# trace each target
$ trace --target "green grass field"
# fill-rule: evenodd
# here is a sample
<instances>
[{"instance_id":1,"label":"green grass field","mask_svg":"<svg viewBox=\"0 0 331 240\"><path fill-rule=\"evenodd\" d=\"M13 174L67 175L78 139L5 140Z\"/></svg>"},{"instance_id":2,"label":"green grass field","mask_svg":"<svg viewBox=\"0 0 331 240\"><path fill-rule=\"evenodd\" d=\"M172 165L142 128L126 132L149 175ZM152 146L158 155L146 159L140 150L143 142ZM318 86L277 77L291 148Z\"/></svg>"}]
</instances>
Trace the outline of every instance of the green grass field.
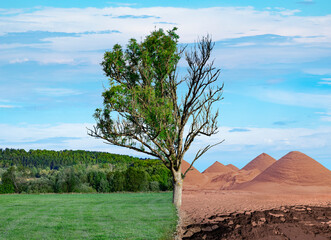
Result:
<instances>
[{"instance_id":1,"label":"green grass field","mask_svg":"<svg viewBox=\"0 0 331 240\"><path fill-rule=\"evenodd\" d=\"M171 202L172 193L118 193L114 194L58 194L36 195L0 195L0 239L13 239L17 240L22 239L169 239L176 226L177 218L175 209Z\"/></svg>"}]
</instances>

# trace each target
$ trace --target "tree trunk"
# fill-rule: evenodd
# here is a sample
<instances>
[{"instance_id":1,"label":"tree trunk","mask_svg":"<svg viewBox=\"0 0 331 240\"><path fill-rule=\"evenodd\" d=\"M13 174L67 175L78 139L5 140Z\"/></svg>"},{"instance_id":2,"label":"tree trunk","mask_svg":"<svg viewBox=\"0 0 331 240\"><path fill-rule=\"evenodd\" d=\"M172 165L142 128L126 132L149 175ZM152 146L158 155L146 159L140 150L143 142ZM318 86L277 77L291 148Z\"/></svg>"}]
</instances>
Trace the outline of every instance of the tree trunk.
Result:
<instances>
[{"instance_id":1,"label":"tree trunk","mask_svg":"<svg viewBox=\"0 0 331 240\"><path fill-rule=\"evenodd\" d=\"M180 168L178 171L173 170L173 202L179 212L182 202L182 196L183 182L181 170Z\"/></svg>"}]
</instances>

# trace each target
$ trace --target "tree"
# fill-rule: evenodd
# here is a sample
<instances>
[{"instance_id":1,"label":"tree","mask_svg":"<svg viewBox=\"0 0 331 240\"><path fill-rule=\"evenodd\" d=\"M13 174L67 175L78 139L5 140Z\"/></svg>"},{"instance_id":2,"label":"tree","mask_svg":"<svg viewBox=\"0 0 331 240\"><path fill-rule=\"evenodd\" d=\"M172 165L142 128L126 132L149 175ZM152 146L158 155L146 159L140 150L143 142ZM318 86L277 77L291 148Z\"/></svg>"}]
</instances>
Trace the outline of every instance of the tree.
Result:
<instances>
[{"instance_id":1,"label":"tree","mask_svg":"<svg viewBox=\"0 0 331 240\"><path fill-rule=\"evenodd\" d=\"M0 185L0 194L3 193L13 193L17 192L16 177L15 173L15 169L14 167L10 167L2 176L2 182Z\"/></svg>"},{"instance_id":2,"label":"tree","mask_svg":"<svg viewBox=\"0 0 331 240\"><path fill-rule=\"evenodd\" d=\"M146 190L148 185L147 174L144 170L140 170L133 167L131 167L127 169L125 173L126 183L126 190L136 192Z\"/></svg>"},{"instance_id":3,"label":"tree","mask_svg":"<svg viewBox=\"0 0 331 240\"><path fill-rule=\"evenodd\" d=\"M186 153L197 136L203 135L210 136L217 133L217 125L218 111L213 111L212 106L222 99L223 85L216 85L221 70L214 67L210 57L214 44L209 36L203 37L189 52L185 52L185 48L179 48L178 43L179 37L176 33L176 28L165 32L161 29L154 31L139 44L134 38L130 40L125 51L119 44L114 45L112 50L105 52L102 64L105 74L109 79L110 87L103 92L104 104L103 109L96 109L94 116L97 122L93 129L88 130L88 135L105 140L108 144L129 148L159 158L171 171L173 179L173 202L178 209L181 205L182 186L183 180L195 161L211 148L220 142L206 146L198 151L189 168L182 175L181 168L181 163ZM188 65L188 75L180 80L177 80L177 65L184 52L186 61ZM178 86L186 82L187 90L179 101Z\"/></svg>"}]
</instances>

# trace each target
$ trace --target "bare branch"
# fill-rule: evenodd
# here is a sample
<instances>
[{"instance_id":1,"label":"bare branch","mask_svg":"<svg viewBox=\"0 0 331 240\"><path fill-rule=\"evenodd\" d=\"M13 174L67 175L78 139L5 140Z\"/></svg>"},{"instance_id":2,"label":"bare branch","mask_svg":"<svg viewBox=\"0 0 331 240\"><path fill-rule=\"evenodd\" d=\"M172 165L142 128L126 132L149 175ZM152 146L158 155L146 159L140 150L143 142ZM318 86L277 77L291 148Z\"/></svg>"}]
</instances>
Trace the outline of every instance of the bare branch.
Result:
<instances>
[{"instance_id":1,"label":"bare branch","mask_svg":"<svg viewBox=\"0 0 331 240\"><path fill-rule=\"evenodd\" d=\"M210 149L215 146L220 144L226 140L222 140L222 141L215 144L206 146L205 148L201 149L197 152L195 157L194 159L187 170L185 172L183 175L183 177L184 179L186 175L191 169L196 160L197 160L205 153Z\"/></svg>"}]
</instances>

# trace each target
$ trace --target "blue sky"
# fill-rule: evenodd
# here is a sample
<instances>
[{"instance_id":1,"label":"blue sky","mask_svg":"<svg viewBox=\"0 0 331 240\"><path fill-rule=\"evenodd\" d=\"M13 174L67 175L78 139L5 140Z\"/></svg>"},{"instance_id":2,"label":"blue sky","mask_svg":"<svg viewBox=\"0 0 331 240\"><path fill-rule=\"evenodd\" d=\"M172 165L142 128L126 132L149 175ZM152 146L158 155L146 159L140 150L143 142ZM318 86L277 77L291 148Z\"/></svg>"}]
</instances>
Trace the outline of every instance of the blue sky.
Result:
<instances>
[{"instance_id":1,"label":"blue sky","mask_svg":"<svg viewBox=\"0 0 331 240\"><path fill-rule=\"evenodd\" d=\"M102 60L103 53L117 43L125 45L130 37L141 39L156 28L170 29L177 26L181 44L190 44L205 34L211 34L216 44L213 55L216 66L223 69L218 83L225 82L224 99L218 106L220 110L220 133L212 138L199 138L186 157L189 162L198 148L206 144L225 139L224 143L211 150L195 165L201 171L216 160L226 164L232 163L240 167L264 151L277 159L293 150L302 151L331 169L331 6L330 0L235 1L231 0L183 1L128 1L122 2L77 0L65 1L35 0L23 1L4 1L0 3L0 125L0 148L49 149L81 149L103 151L143 156L134 152L108 145L86 136L86 128L94 125L93 111L102 105L101 93L108 82L99 64ZM180 74L185 75L185 62L180 62Z\"/></svg>"}]
</instances>

